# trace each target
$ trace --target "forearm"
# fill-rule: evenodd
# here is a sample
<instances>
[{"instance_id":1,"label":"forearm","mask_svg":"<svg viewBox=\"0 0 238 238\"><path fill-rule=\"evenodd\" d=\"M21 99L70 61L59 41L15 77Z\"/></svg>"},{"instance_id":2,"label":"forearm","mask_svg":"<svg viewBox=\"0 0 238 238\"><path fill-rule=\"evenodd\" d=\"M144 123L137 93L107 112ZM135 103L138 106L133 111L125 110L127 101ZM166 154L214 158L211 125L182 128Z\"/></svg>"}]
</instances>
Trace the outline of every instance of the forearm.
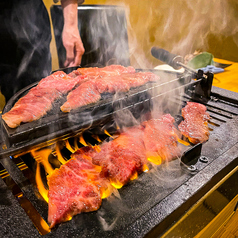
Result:
<instances>
[{"instance_id":1,"label":"forearm","mask_svg":"<svg viewBox=\"0 0 238 238\"><path fill-rule=\"evenodd\" d=\"M64 21L64 25L62 35L62 41L66 51L66 59L65 64L66 68L67 66L71 67L72 66L79 65L81 62L82 54L83 56L85 50L79 33L78 24L78 12L77 8L78 4L78 0L61 0L61 3L63 11Z\"/></svg>"},{"instance_id":2,"label":"forearm","mask_svg":"<svg viewBox=\"0 0 238 238\"><path fill-rule=\"evenodd\" d=\"M61 0L62 10L63 8L64 22L64 27L78 27L78 9L77 11L78 1L76 0Z\"/></svg>"}]
</instances>

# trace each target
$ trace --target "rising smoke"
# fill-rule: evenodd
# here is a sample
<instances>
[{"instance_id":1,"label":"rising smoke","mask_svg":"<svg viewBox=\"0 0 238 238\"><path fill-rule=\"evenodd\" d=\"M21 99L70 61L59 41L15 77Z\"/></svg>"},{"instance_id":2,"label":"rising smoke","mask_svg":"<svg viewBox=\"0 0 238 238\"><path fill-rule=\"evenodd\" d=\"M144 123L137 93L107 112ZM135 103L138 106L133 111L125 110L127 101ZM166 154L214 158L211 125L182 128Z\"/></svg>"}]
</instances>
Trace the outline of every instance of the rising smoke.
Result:
<instances>
[{"instance_id":1,"label":"rising smoke","mask_svg":"<svg viewBox=\"0 0 238 238\"><path fill-rule=\"evenodd\" d=\"M238 43L238 6L237 1L233 0L192 1L186 0L177 1L175 0L168 1L164 0L158 1L150 1L150 3L141 1L137 4L133 4L133 1L128 1L129 10L130 10L128 29L129 35L132 64L141 67L152 67L162 63L153 58L150 53L151 47L156 46L163 48L177 54L184 56L198 50L207 51L211 53L216 57L220 57L225 59L237 61Z\"/></svg>"}]
</instances>

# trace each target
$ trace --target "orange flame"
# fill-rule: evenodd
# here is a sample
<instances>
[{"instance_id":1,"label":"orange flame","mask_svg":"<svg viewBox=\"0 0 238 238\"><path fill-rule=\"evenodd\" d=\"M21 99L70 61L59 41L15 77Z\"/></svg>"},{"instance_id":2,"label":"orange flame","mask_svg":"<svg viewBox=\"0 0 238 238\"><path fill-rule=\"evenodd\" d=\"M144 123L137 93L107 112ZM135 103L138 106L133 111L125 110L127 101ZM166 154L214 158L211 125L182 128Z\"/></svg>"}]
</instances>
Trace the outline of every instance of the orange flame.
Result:
<instances>
[{"instance_id":1,"label":"orange flame","mask_svg":"<svg viewBox=\"0 0 238 238\"><path fill-rule=\"evenodd\" d=\"M100 138L99 139L98 135L92 135L92 137L100 143L102 142Z\"/></svg>"},{"instance_id":2,"label":"orange flame","mask_svg":"<svg viewBox=\"0 0 238 238\"><path fill-rule=\"evenodd\" d=\"M34 157L37 163L36 174L36 182L39 192L47 203L48 201L48 191L44 186L40 173L40 164L42 164L48 174L51 174L54 170L50 164L48 160L49 155L52 153L52 150L48 148L45 149L32 151L31 152L32 156Z\"/></svg>"},{"instance_id":3,"label":"orange flame","mask_svg":"<svg viewBox=\"0 0 238 238\"><path fill-rule=\"evenodd\" d=\"M121 183L117 181L118 182L111 182L111 184L114 188L119 189L122 187L123 187L124 184Z\"/></svg>"},{"instance_id":4,"label":"orange flame","mask_svg":"<svg viewBox=\"0 0 238 238\"><path fill-rule=\"evenodd\" d=\"M110 137L112 137L107 130L104 130L104 133Z\"/></svg>"},{"instance_id":5,"label":"orange flame","mask_svg":"<svg viewBox=\"0 0 238 238\"><path fill-rule=\"evenodd\" d=\"M156 153L149 153L151 154L147 154L147 160L157 165L158 165L162 164L162 160L163 161L161 157Z\"/></svg>"},{"instance_id":6,"label":"orange flame","mask_svg":"<svg viewBox=\"0 0 238 238\"><path fill-rule=\"evenodd\" d=\"M55 149L56 151L57 158L60 162L61 164L65 164L67 161L66 162L65 157L64 159L60 151L59 145L57 144Z\"/></svg>"},{"instance_id":7,"label":"orange flame","mask_svg":"<svg viewBox=\"0 0 238 238\"><path fill-rule=\"evenodd\" d=\"M74 139L74 143L75 151L77 151L79 149L77 141L78 139L76 136Z\"/></svg>"},{"instance_id":8,"label":"orange flame","mask_svg":"<svg viewBox=\"0 0 238 238\"><path fill-rule=\"evenodd\" d=\"M65 144L67 149L72 153L76 152L75 151L75 148L74 150L67 139Z\"/></svg>"},{"instance_id":9,"label":"orange flame","mask_svg":"<svg viewBox=\"0 0 238 238\"><path fill-rule=\"evenodd\" d=\"M144 172L148 172L149 170L148 166L145 164L144 163L142 170Z\"/></svg>"},{"instance_id":10,"label":"orange flame","mask_svg":"<svg viewBox=\"0 0 238 238\"><path fill-rule=\"evenodd\" d=\"M114 187L110 186L105 189L102 189L101 194L101 198L104 199L108 197L112 194L113 190L116 190L112 188Z\"/></svg>"},{"instance_id":11,"label":"orange flame","mask_svg":"<svg viewBox=\"0 0 238 238\"><path fill-rule=\"evenodd\" d=\"M93 146L93 148L99 153L101 150L101 148L97 145Z\"/></svg>"},{"instance_id":12,"label":"orange flame","mask_svg":"<svg viewBox=\"0 0 238 238\"><path fill-rule=\"evenodd\" d=\"M48 148L45 149L32 151L31 153L33 157L38 163L42 163L42 164L44 167L47 173L50 175L54 170L48 161L48 158L49 156L52 152L52 150Z\"/></svg>"},{"instance_id":13,"label":"orange flame","mask_svg":"<svg viewBox=\"0 0 238 238\"><path fill-rule=\"evenodd\" d=\"M191 145L187 142L178 138L177 137L178 142L186 146L187 146Z\"/></svg>"},{"instance_id":14,"label":"orange flame","mask_svg":"<svg viewBox=\"0 0 238 238\"><path fill-rule=\"evenodd\" d=\"M79 138L79 141L82 145L87 146L87 144L84 139L82 133Z\"/></svg>"},{"instance_id":15,"label":"orange flame","mask_svg":"<svg viewBox=\"0 0 238 238\"><path fill-rule=\"evenodd\" d=\"M39 192L43 198L48 204L49 200L48 195L48 191L45 187L42 181L42 179L40 173L40 165L41 164L37 163L36 174L36 181L37 187Z\"/></svg>"},{"instance_id":16,"label":"orange flame","mask_svg":"<svg viewBox=\"0 0 238 238\"><path fill-rule=\"evenodd\" d=\"M135 172L130 179L130 180L134 180L138 178L138 174L139 173Z\"/></svg>"}]
</instances>

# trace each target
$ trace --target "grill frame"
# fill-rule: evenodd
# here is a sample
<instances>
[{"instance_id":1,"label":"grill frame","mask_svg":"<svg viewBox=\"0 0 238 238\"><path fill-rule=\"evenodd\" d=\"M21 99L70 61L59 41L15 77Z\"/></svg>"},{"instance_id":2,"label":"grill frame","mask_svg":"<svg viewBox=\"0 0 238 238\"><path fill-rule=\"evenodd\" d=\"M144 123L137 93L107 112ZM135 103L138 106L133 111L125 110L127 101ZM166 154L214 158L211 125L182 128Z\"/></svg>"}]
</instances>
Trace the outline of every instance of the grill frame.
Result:
<instances>
[{"instance_id":1,"label":"grill frame","mask_svg":"<svg viewBox=\"0 0 238 238\"><path fill-rule=\"evenodd\" d=\"M191 82L192 74L185 74L187 75L170 73L166 72L167 73L162 73L161 77L165 77L166 80L157 83L150 82L140 87L131 89L130 92L118 94L116 99L114 99L114 94L103 94L102 98L99 102L88 105L68 113L64 113L59 110L61 104L66 100L66 96L61 100L56 102L52 110L47 113L47 115L36 121L22 124L16 128L9 128L5 122L1 119L1 129L3 133L1 141L6 144L7 150L0 149L0 156L9 155L20 153L27 149L29 150L40 144L46 144L46 142L52 143L51 141L61 137L68 136L77 134L90 127L97 127L100 122L104 120L112 120L114 113L119 110L128 109L135 111L139 103L150 103L150 93L158 87L162 92L164 88L171 87L173 91L179 87L173 83L181 83L181 88L185 87L183 83L188 83L189 86L198 85L200 82ZM3 113L8 112L18 100L28 92L32 88L38 84L38 82L32 84L18 92L16 95L11 98L4 108ZM146 70L142 69L135 70L138 72L144 71L156 73L160 73L160 71L150 69ZM76 67L69 67L71 68L58 69L68 73L72 72ZM167 79L172 77L176 79L168 82ZM150 105L144 105L143 108L152 106ZM123 102L123 108L120 106ZM68 118L74 118L72 120ZM75 117L77 120L75 123Z\"/></svg>"},{"instance_id":2,"label":"grill frame","mask_svg":"<svg viewBox=\"0 0 238 238\"><path fill-rule=\"evenodd\" d=\"M235 103L236 105L232 112L235 116L232 118L228 118L225 123L221 121L220 129L211 135L209 141L202 146L202 156L206 156L210 161L206 164L199 162L196 164L197 168L196 172L192 174L186 170L186 181L169 191L163 198L158 200L155 204L151 205L149 209L136 217L132 217L129 223L115 230L103 230L95 219L97 212L85 214L81 214L77 216L71 221L60 225L49 233L45 235L46 237L55 236L64 236L68 237L73 235L77 236L88 237L151 237L162 233L188 209L197 201L222 178L238 165L238 160L237 152L238 147L237 142L238 134L237 127L238 119L234 112L238 107L238 98L237 94L223 89L212 87L211 96L212 100L208 101L208 106L223 100L228 108L230 108L229 104ZM11 177L20 188L22 192L38 210L38 213L42 209L38 199L35 198L35 190L13 161L9 156L20 152L19 148L14 149L2 155L1 163L7 170ZM29 219L24 215L18 218L19 210L19 205L13 202L14 205L7 216L16 220L16 224L19 224L19 220L23 217L24 223L20 229L12 229L7 232L12 235L22 234L25 229L29 230L30 237L40 237L39 233L30 226ZM124 187L120 192L123 196L127 196L129 190L133 189L134 183L130 183L129 185ZM6 218L6 214L0 212L0 221ZM230 131L235 132L232 141L229 135ZM6 189L5 185L1 183L1 189ZM15 201L14 197L10 196L10 201ZM149 175L145 174L140 175L142 178ZM100 211L106 207L105 201L104 204ZM229 143L225 146L222 145L229 140ZM26 150L26 144L21 147ZM215 140L218 138L223 138L219 141ZM32 150L32 144L28 147ZM49 140L45 145L50 144ZM89 224L92 229L88 229ZM186 97L188 101L190 96ZM227 135L223 135L226 131ZM190 86L187 91L190 91Z\"/></svg>"}]
</instances>

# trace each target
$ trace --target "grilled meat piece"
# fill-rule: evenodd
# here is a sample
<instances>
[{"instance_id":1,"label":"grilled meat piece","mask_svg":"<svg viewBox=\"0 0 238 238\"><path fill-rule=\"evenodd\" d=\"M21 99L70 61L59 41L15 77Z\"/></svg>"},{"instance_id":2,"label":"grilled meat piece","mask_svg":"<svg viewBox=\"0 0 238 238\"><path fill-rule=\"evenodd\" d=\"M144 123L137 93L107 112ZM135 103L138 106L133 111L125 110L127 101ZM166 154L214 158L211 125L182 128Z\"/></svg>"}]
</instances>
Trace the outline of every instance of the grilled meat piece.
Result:
<instances>
[{"instance_id":1,"label":"grilled meat piece","mask_svg":"<svg viewBox=\"0 0 238 238\"><path fill-rule=\"evenodd\" d=\"M160 80L158 76L152 73L148 72L141 72L137 73L124 73L120 75L103 77L95 81L96 86L99 92L102 93L106 93L125 92L129 91L130 88L137 87L143 85L149 81L155 81Z\"/></svg>"},{"instance_id":2,"label":"grilled meat piece","mask_svg":"<svg viewBox=\"0 0 238 238\"><path fill-rule=\"evenodd\" d=\"M209 114L206 111L206 106L203 105L198 103L192 102L187 102L187 104L182 110L182 115L184 119L185 120L181 122L178 127L182 134L189 139L190 142L194 144L206 142L209 138L209 131L207 123L210 118Z\"/></svg>"},{"instance_id":3,"label":"grilled meat piece","mask_svg":"<svg viewBox=\"0 0 238 238\"><path fill-rule=\"evenodd\" d=\"M49 191L49 213L48 220L52 228L55 224L69 220L74 215L83 212L96 211L100 206L102 201L103 193L108 191L110 185L109 181L114 187L119 188L124 185L132 179L134 175L142 172L144 165L148 164L147 156L153 154L165 161L177 156L180 152L177 146L177 142L175 134L175 129L173 125L174 120L172 116L167 114L158 119L152 119L139 126L132 127L123 132L114 140L102 144L99 153L93 147L85 147L80 149L72 155L72 159L55 171L48 177Z\"/></svg>"},{"instance_id":4,"label":"grilled meat piece","mask_svg":"<svg viewBox=\"0 0 238 238\"><path fill-rule=\"evenodd\" d=\"M119 75L123 73L135 73L135 69L132 66L126 67L119 65L111 65L101 68L94 67L88 68L78 68L77 71L84 75L86 75L93 78L90 79L106 76L112 76Z\"/></svg>"},{"instance_id":5,"label":"grilled meat piece","mask_svg":"<svg viewBox=\"0 0 238 238\"><path fill-rule=\"evenodd\" d=\"M63 94L65 94L72 90L76 85L80 83L81 79L85 78L85 76L81 75L80 77L74 78L71 77L65 73L61 71L58 71L54 73L43 79L38 83L37 87L38 89L45 88L50 89L54 89L58 91Z\"/></svg>"},{"instance_id":6,"label":"grilled meat piece","mask_svg":"<svg viewBox=\"0 0 238 238\"><path fill-rule=\"evenodd\" d=\"M166 161L170 161L174 158L180 156L181 152L177 144L177 140L176 129L173 124L175 119L169 114L164 114L161 118L157 119L152 119L143 123L144 128L144 137L143 137L146 150L147 159L152 162L156 164L160 164Z\"/></svg>"},{"instance_id":7,"label":"grilled meat piece","mask_svg":"<svg viewBox=\"0 0 238 238\"><path fill-rule=\"evenodd\" d=\"M67 101L62 105L61 110L64 112L69 112L70 110L78 108L85 105L99 101L101 97L100 94L104 93L108 93L123 92L129 91L130 88L135 87L141 86L149 81L155 81L159 80L159 76L149 72L129 73L123 73L119 75L112 75L111 70L107 76L98 77L96 80L95 78L83 83L77 88L70 93L67 98ZM99 71L103 76L102 72L106 74L109 71ZM126 72L124 71L118 71L121 72ZM104 69L107 67L103 68Z\"/></svg>"},{"instance_id":8,"label":"grilled meat piece","mask_svg":"<svg viewBox=\"0 0 238 238\"><path fill-rule=\"evenodd\" d=\"M129 129L125 132L121 133L119 137L107 143L104 143L101 147L101 151L94 156L92 160L94 164L102 166L102 172L101 172L104 177L109 178L111 182L115 185L119 187L127 183L133 176L135 172L140 173L142 172L143 165L147 163L146 154L144 144L142 138L143 131L141 127L134 127Z\"/></svg>"},{"instance_id":9,"label":"grilled meat piece","mask_svg":"<svg viewBox=\"0 0 238 238\"><path fill-rule=\"evenodd\" d=\"M61 107L61 111L65 112L69 112L74 109L76 109L83 106L99 101L101 97L101 95L98 91L95 86L94 80L90 80L82 84L74 90L68 94L67 99L67 100Z\"/></svg>"},{"instance_id":10,"label":"grilled meat piece","mask_svg":"<svg viewBox=\"0 0 238 238\"><path fill-rule=\"evenodd\" d=\"M19 123L33 121L38 119L45 115L52 107L52 101L61 96L61 95L57 90L47 89L43 89L39 90L36 88L34 88L29 91L29 93L20 99L19 100L9 112L5 113L2 117L9 127L14 128L15 128L21 124Z\"/></svg>"},{"instance_id":11,"label":"grilled meat piece","mask_svg":"<svg viewBox=\"0 0 238 238\"><path fill-rule=\"evenodd\" d=\"M74 79L63 72L59 71L41 80L38 85L30 90L25 96L18 100L18 101L9 112L5 113L2 117L3 119L9 127L14 128L20 125L20 123L33 121L38 119L45 115L52 107L53 101L60 97L71 90L79 83L80 79L79 77ZM83 74L81 77L84 78Z\"/></svg>"},{"instance_id":12,"label":"grilled meat piece","mask_svg":"<svg viewBox=\"0 0 238 238\"><path fill-rule=\"evenodd\" d=\"M73 216L82 212L88 212L97 210L100 206L102 201L102 197L103 191L107 189L109 185L109 181L101 177L100 176L101 167L93 165L90 158L95 152L92 147L85 147L72 155L72 159L66 163L67 164L62 165L60 169L56 169L48 178L49 190L48 197L49 195L49 200L48 221L51 227L55 226L57 223L64 222L68 220Z\"/></svg>"}]
</instances>

